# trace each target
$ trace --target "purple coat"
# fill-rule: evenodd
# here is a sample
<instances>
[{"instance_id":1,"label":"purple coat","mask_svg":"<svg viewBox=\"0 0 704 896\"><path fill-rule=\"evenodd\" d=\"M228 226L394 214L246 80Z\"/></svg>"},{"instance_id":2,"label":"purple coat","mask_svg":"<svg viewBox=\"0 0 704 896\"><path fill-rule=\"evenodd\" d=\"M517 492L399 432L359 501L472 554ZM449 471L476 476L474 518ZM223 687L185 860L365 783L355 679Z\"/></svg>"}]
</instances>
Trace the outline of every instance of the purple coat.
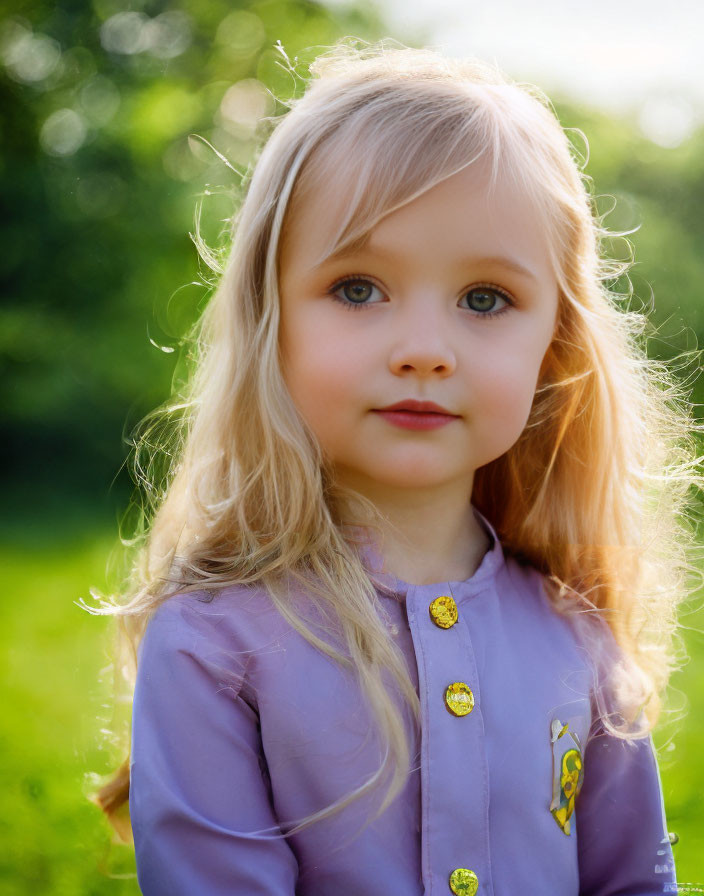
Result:
<instances>
[{"instance_id":1,"label":"purple coat","mask_svg":"<svg viewBox=\"0 0 704 896\"><path fill-rule=\"evenodd\" d=\"M490 522L474 509L493 541L476 572L467 580L415 586L371 568L382 615L403 654L420 699L423 726L418 734L406 707L403 716L411 745L411 771L402 793L376 821L364 827L383 797L387 782L337 814L285 839L280 831L362 786L384 759L372 717L353 674L314 648L281 616L263 588L243 586L171 596L152 616L140 646L132 725L130 806L139 884L145 896L433 896L453 894L564 896L647 896L676 891L674 863L667 833L659 771L650 735L628 743L607 735L599 725L593 694L595 670L575 622L557 614L549 604L540 573L505 554ZM600 622L603 642L611 636Z\"/></svg>"}]
</instances>

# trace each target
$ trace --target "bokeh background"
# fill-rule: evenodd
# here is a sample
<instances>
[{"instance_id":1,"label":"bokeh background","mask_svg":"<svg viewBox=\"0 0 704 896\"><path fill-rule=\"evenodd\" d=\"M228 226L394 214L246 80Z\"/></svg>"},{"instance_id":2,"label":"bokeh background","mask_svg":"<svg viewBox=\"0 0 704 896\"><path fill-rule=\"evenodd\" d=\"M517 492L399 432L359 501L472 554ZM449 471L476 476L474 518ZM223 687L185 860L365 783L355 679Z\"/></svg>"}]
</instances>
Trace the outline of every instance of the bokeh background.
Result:
<instances>
[{"instance_id":1,"label":"bokeh background","mask_svg":"<svg viewBox=\"0 0 704 896\"><path fill-rule=\"evenodd\" d=\"M132 849L116 840L87 794L124 757L107 732L126 723L126 708L112 706L108 670L111 621L82 612L74 601L113 586L119 573L118 522L128 535L131 480L125 466L133 426L166 398L186 363L179 342L210 295L212 274L199 259L191 238L199 208L202 234L217 251L223 244L240 175L253 159L260 119L278 113L303 84L282 61L301 72L319 49L346 34L370 40L391 36L410 45L439 44L450 53L474 53L497 61L517 79L534 81L551 95L563 125L586 133L598 207L611 230L630 230L637 263L631 272L633 308L649 307L656 331L648 343L652 356L667 359L689 352L678 364L700 412L704 383L696 350L704 334L704 72L695 36L704 30L701 5L593 2L586 17L583 4L498 0L490 5L451 0L317 3L310 0L62 0L22 0L0 7L0 177L5 207L0 223L0 275L4 279L0 317L0 367L3 389L3 469L1 664L5 688L0 719L2 813L0 817L0 894L138 894ZM669 828L679 838L674 847L679 881L704 893L704 652L702 594L697 591L682 609L683 640L690 660L672 680L670 711L656 735ZM627 258L630 246L622 238L609 247L615 256Z\"/></svg>"}]
</instances>

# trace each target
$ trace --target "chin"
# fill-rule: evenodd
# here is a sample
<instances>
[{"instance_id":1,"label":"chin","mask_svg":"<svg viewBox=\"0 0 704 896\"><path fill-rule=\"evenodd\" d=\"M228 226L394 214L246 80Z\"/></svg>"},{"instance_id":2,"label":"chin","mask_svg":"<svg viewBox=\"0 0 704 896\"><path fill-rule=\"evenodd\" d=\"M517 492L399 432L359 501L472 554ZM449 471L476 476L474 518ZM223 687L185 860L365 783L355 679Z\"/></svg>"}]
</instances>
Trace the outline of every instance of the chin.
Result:
<instances>
[{"instance_id":1,"label":"chin","mask_svg":"<svg viewBox=\"0 0 704 896\"><path fill-rule=\"evenodd\" d=\"M387 475L372 477L379 485L410 490L439 487L446 485L450 482L454 482L463 477L469 478L472 474L464 471L453 476L448 474L447 469L430 474L427 469L421 470L400 471L397 469Z\"/></svg>"}]
</instances>

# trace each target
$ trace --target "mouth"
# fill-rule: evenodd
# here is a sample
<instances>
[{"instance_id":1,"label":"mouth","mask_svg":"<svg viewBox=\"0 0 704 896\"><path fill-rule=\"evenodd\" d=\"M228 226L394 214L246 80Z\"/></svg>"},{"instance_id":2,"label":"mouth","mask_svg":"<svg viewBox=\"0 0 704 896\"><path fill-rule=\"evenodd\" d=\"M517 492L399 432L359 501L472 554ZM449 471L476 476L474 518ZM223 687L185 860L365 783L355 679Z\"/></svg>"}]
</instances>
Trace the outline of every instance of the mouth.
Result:
<instances>
[{"instance_id":1,"label":"mouth","mask_svg":"<svg viewBox=\"0 0 704 896\"><path fill-rule=\"evenodd\" d=\"M447 417L456 417L460 415L454 414L445 408L432 402L409 399L382 408L374 409L378 412L401 412L413 414L432 415L439 415Z\"/></svg>"},{"instance_id":2,"label":"mouth","mask_svg":"<svg viewBox=\"0 0 704 896\"><path fill-rule=\"evenodd\" d=\"M439 406L432 403L410 402L405 401L385 408L375 410L376 415L385 420L388 424L401 429L417 431L427 431L441 429L459 419L459 415L451 414ZM420 410L418 404L422 405Z\"/></svg>"}]
</instances>

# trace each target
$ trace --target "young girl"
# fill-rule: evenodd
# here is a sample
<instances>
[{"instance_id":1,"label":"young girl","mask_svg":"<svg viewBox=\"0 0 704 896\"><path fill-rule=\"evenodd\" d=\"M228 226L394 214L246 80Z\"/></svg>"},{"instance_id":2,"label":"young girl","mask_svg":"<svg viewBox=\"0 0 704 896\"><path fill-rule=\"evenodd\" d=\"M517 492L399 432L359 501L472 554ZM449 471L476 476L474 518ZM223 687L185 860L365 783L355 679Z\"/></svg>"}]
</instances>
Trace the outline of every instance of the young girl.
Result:
<instances>
[{"instance_id":1,"label":"young girl","mask_svg":"<svg viewBox=\"0 0 704 896\"><path fill-rule=\"evenodd\" d=\"M675 892L675 874L652 735L674 660L672 647L692 536L683 512L691 485L700 486L689 414L664 366L648 361L641 343L644 316L624 309L606 285L628 267L602 257L602 228L569 142L543 94L484 63L381 42L370 46L344 40L314 61L310 86L274 127L253 171L226 270L198 330L198 363L187 393L166 409L179 417L171 473L126 601L103 601L91 611L116 614L137 658L129 761L96 798L113 820L128 797L139 883L145 896L471 894L565 896Z\"/></svg>"}]
</instances>

